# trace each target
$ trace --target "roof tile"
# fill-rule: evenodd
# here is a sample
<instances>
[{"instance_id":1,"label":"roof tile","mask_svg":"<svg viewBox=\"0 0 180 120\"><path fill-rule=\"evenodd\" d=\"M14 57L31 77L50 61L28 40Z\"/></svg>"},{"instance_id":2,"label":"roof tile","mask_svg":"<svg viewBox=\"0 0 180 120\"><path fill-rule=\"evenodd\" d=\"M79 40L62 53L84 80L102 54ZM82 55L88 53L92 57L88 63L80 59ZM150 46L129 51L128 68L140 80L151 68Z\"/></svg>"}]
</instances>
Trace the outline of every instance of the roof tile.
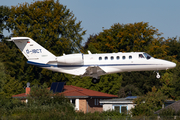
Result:
<instances>
[{"instance_id":1,"label":"roof tile","mask_svg":"<svg viewBox=\"0 0 180 120\"><path fill-rule=\"evenodd\" d=\"M63 96L69 97L73 96L73 97L77 96L75 97L86 97L84 96L89 97L103 97L114 98L118 97L118 96L110 94L100 92L96 91L83 88L70 85L65 85L64 88L64 92L60 93L65 95ZM11 96L14 98L16 98L26 97L28 96L24 93L20 94Z\"/></svg>"}]
</instances>

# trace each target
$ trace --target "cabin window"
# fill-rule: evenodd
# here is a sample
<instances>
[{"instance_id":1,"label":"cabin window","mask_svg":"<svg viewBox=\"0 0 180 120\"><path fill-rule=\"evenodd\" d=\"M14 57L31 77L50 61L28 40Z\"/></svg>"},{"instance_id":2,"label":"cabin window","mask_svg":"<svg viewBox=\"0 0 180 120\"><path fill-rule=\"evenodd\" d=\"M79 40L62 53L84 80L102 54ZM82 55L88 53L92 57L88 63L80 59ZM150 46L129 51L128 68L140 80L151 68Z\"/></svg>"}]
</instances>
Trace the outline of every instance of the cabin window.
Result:
<instances>
[{"instance_id":1,"label":"cabin window","mask_svg":"<svg viewBox=\"0 0 180 120\"><path fill-rule=\"evenodd\" d=\"M115 59L113 58L115 57L111 56L111 60Z\"/></svg>"},{"instance_id":2,"label":"cabin window","mask_svg":"<svg viewBox=\"0 0 180 120\"><path fill-rule=\"evenodd\" d=\"M129 56L129 59L132 59L132 56Z\"/></svg>"},{"instance_id":3,"label":"cabin window","mask_svg":"<svg viewBox=\"0 0 180 120\"><path fill-rule=\"evenodd\" d=\"M118 56L115 58L118 60L121 58Z\"/></svg>"},{"instance_id":4,"label":"cabin window","mask_svg":"<svg viewBox=\"0 0 180 120\"><path fill-rule=\"evenodd\" d=\"M102 60L102 57L99 57L99 60Z\"/></svg>"},{"instance_id":5,"label":"cabin window","mask_svg":"<svg viewBox=\"0 0 180 120\"><path fill-rule=\"evenodd\" d=\"M127 58L125 57L124 55L122 58L123 60Z\"/></svg>"},{"instance_id":6,"label":"cabin window","mask_svg":"<svg viewBox=\"0 0 180 120\"><path fill-rule=\"evenodd\" d=\"M106 55L105 60L108 60L108 57Z\"/></svg>"},{"instance_id":7,"label":"cabin window","mask_svg":"<svg viewBox=\"0 0 180 120\"><path fill-rule=\"evenodd\" d=\"M143 58L145 57L141 54L139 54L139 58Z\"/></svg>"}]
</instances>

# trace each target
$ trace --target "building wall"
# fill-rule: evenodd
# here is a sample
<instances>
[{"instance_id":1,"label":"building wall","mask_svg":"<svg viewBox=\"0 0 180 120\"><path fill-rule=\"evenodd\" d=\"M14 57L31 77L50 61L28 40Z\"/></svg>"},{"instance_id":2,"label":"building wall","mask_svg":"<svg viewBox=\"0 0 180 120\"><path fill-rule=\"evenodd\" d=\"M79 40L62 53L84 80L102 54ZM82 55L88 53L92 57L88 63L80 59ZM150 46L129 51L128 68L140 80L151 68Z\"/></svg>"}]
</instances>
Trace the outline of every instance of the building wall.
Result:
<instances>
[{"instance_id":1,"label":"building wall","mask_svg":"<svg viewBox=\"0 0 180 120\"><path fill-rule=\"evenodd\" d=\"M101 100L99 99L79 99L79 111L81 111L85 113L89 112L93 112L92 113L96 111L102 112L103 110L102 104L101 106L99 102Z\"/></svg>"},{"instance_id":2,"label":"building wall","mask_svg":"<svg viewBox=\"0 0 180 120\"><path fill-rule=\"evenodd\" d=\"M102 112L103 110L102 104L101 106L99 102L101 100L99 99L87 99L87 104L88 102L87 107L87 112L92 112L92 113L96 111Z\"/></svg>"},{"instance_id":3,"label":"building wall","mask_svg":"<svg viewBox=\"0 0 180 120\"><path fill-rule=\"evenodd\" d=\"M104 104L103 107L103 111L113 110L112 109L112 104Z\"/></svg>"},{"instance_id":4,"label":"building wall","mask_svg":"<svg viewBox=\"0 0 180 120\"><path fill-rule=\"evenodd\" d=\"M129 110L135 107L135 105L133 104L128 104L127 108L128 107L127 109Z\"/></svg>"},{"instance_id":5,"label":"building wall","mask_svg":"<svg viewBox=\"0 0 180 120\"><path fill-rule=\"evenodd\" d=\"M81 111L85 113L86 113L87 109L87 104L86 99L79 99L79 111Z\"/></svg>"},{"instance_id":6,"label":"building wall","mask_svg":"<svg viewBox=\"0 0 180 120\"><path fill-rule=\"evenodd\" d=\"M133 104L122 104L124 103L119 104L115 103L117 104L112 104L108 103L110 104L103 104L103 111L111 110L115 110L115 108L113 107L118 106L126 106L127 107L127 111L128 111L133 108L134 108L135 105ZM121 111L120 110L120 112L121 112Z\"/></svg>"}]
</instances>

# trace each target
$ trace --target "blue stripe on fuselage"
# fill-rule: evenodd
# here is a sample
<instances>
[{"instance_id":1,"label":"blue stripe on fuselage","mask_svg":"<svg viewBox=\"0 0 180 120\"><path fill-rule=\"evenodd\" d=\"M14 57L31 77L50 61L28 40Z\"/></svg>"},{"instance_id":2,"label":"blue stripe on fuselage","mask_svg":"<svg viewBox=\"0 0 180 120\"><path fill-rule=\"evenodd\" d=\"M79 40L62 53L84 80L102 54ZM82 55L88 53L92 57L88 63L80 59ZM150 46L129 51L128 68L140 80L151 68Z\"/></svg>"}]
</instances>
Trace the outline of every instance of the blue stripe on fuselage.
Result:
<instances>
[{"instance_id":1,"label":"blue stripe on fuselage","mask_svg":"<svg viewBox=\"0 0 180 120\"><path fill-rule=\"evenodd\" d=\"M144 65L158 65L156 64L101 64L87 65L58 65L48 64L40 63L29 61L26 62L29 64L34 65L40 67L82 67L97 66L129 66Z\"/></svg>"}]
</instances>

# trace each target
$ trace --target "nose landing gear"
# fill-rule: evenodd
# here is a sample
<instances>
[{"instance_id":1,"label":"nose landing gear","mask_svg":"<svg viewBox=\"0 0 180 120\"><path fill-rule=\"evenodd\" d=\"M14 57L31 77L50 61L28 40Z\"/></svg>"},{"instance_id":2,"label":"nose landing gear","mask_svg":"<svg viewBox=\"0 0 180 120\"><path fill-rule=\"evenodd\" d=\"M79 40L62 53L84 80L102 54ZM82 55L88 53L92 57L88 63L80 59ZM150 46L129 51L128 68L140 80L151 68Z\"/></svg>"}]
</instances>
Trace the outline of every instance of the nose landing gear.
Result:
<instances>
[{"instance_id":1,"label":"nose landing gear","mask_svg":"<svg viewBox=\"0 0 180 120\"><path fill-rule=\"evenodd\" d=\"M160 72L155 72L157 73L156 78L160 79L159 78L161 77L159 73Z\"/></svg>"}]
</instances>

